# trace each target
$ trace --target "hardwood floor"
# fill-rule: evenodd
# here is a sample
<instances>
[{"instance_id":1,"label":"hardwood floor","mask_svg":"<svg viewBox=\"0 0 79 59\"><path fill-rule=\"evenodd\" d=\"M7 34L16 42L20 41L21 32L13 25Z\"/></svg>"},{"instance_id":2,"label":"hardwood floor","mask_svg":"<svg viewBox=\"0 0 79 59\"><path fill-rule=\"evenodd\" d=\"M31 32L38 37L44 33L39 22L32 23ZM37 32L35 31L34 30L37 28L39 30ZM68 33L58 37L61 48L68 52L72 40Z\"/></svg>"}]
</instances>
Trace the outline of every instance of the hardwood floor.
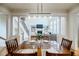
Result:
<instances>
[{"instance_id":1,"label":"hardwood floor","mask_svg":"<svg viewBox=\"0 0 79 59\"><path fill-rule=\"evenodd\" d=\"M74 51L74 56L79 56L79 49L77 50Z\"/></svg>"}]
</instances>

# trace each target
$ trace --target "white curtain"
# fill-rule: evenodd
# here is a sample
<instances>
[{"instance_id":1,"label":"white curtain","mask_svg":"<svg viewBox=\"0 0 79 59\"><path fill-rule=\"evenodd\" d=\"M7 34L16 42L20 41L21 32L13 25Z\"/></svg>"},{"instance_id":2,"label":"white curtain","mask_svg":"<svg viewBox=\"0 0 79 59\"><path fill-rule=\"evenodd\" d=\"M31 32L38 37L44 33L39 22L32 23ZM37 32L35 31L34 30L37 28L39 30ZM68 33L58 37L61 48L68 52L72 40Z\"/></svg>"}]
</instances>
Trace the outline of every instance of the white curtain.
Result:
<instances>
[{"instance_id":1,"label":"white curtain","mask_svg":"<svg viewBox=\"0 0 79 59\"><path fill-rule=\"evenodd\" d=\"M49 22L50 26L49 25L50 29L50 32L53 34L57 34L66 35L66 24L67 26L66 21L66 17L62 16L52 16L50 23Z\"/></svg>"}]
</instances>

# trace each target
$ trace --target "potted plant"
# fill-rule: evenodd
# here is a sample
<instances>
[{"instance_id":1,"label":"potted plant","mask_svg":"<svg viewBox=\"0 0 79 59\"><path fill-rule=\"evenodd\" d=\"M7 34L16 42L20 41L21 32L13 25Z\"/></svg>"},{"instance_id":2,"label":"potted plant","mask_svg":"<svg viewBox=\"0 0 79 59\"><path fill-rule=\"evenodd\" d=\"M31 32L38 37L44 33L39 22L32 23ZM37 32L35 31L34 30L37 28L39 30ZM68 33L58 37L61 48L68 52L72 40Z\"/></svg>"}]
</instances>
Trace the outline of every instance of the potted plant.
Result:
<instances>
[{"instance_id":1,"label":"potted plant","mask_svg":"<svg viewBox=\"0 0 79 59\"><path fill-rule=\"evenodd\" d=\"M41 42L42 34L38 33L37 35L37 39L39 43Z\"/></svg>"}]
</instances>

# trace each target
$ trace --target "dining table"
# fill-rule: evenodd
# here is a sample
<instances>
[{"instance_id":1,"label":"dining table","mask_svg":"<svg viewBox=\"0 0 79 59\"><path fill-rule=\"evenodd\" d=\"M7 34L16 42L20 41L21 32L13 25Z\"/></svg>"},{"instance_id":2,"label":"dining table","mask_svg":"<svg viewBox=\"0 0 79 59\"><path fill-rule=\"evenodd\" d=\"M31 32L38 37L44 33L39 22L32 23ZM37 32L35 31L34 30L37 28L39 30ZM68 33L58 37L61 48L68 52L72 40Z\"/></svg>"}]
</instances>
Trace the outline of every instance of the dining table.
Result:
<instances>
[{"instance_id":1,"label":"dining table","mask_svg":"<svg viewBox=\"0 0 79 59\"><path fill-rule=\"evenodd\" d=\"M70 50L64 49L65 48L61 49L60 48L60 44L56 41L39 41L41 42L35 41L37 42L33 41L29 41L31 42L24 41L23 43L18 46L18 48L12 53L19 53L23 54L24 53L28 53L37 52L37 56L46 56L46 51L53 53L70 53Z\"/></svg>"}]
</instances>

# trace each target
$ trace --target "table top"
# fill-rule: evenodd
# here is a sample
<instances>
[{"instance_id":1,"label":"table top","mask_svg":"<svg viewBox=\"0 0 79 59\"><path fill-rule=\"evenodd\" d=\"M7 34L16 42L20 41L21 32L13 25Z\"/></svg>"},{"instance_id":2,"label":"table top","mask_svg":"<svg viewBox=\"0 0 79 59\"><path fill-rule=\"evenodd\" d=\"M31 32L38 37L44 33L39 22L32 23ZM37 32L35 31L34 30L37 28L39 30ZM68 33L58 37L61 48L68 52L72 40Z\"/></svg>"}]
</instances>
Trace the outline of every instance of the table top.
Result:
<instances>
[{"instance_id":1,"label":"table top","mask_svg":"<svg viewBox=\"0 0 79 59\"><path fill-rule=\"evenodd\" d=\"M37 51L37 55L40 56L45 56L45 52L47 51L53 53L69 53L71 51L64 49L60 49L59 47L59 43L58 46L56 42L52 42L54 43L52 44L49 42L36 43L34 42L24 42L20 45L19 46L16 50L15 53L32 53Z\"/></svg>"},{"instance_id":2,"label":"table top","mask_svg":"<svg viewBox=\"0 0 79 59\"><path fill-rule=\"evenodd\" d=\"M15 52L19 53L32 53L37 52L37 49L21 49Z\"/></svg>"}]
</instances>

